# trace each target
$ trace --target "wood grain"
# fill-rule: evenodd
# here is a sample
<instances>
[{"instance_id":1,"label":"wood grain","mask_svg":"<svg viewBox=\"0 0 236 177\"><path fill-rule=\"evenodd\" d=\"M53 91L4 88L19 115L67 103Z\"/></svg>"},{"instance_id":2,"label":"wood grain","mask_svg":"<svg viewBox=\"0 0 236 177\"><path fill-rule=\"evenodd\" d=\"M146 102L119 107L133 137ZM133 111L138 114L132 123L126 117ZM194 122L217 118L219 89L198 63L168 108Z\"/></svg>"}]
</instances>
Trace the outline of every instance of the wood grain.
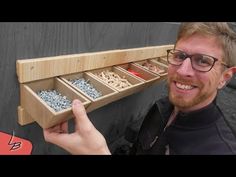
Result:
<instances>
[{"instance_id":1,"label":"wood grain","mask_svg":"<svg viewBox=\"0 0 236 177\"><path fill-rule=\"evenodd\" d=\"M117 50L106 51L100 52L79 54L51 57L39 58L35 59L17 60L16 65L16 70L18 77L19 82L21 83L43 79L57 76L96 69L116 65L136 61L158 57L166 55L166 50L174 47L171 45L162 45L164 46L159 46L140 48Z\"/></svg>"}]
</instances>

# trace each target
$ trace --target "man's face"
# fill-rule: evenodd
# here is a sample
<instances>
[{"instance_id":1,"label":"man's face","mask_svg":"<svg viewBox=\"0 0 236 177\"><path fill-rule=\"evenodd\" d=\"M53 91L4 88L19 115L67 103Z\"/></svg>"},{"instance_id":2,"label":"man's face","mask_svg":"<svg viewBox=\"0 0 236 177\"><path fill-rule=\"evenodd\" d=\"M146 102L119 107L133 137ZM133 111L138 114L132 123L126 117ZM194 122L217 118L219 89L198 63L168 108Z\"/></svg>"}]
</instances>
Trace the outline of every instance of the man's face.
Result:
<instances>
[{"instance_id":1,"label":"man's face","mask_svg":"<svg viewBox=\"0 0 236 177\"><path fill-rule=\"evenodd\" d=\"M196 34L187 38L183 38L178 41L176 45L176 49L183 51L190 55L195 54L204 54L209 55L220 60L216 62L211 70L207 72L200 72L193 69L192 67L190 58L185 59L181 66L176 66L169 64L168 74L169 96L170 101L179 109L186 112L196 110L201 108L209 104L215 97L217 93L217 89L222 78L222 67L221 63L223 54L222 50L220 46L217 42L215 37L208 37Z\"/></svg>"}]
</instances>

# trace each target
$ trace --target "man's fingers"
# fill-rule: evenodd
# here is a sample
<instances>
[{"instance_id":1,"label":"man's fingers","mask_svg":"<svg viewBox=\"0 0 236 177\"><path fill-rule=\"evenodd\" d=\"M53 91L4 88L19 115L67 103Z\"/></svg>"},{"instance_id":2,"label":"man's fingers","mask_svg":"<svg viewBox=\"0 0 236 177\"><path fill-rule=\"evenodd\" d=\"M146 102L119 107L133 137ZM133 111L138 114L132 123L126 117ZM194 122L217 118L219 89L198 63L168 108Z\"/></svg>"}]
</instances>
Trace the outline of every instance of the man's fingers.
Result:
<instances>
[{"instance_id":1,"label":"man's fingers","mask_svg":"<svg viewBox=\"0 0 236 177\"><path fill-rule=\"evenodd\" d=\"M82 103L77 99L75 99L72 104L72 109L75 117L76 129L77 130L82 131L81 134L84 131L89 131L93 126L93 125L89 119L87 115L86 111Z\"/></svg>"},{"instance_id":2,"label":"man's fingers","mask_svg":"<svg viewBox=\"0 0 236 177\"><path fill-rule=\"evenodd\" d=\"M63 133L68 133L68 122L66 121L67 122L63 122L61 125L61 129Z\"/></svg>"},{"instance_id":3,"label":"man's fingers","mask_svg":"<svg viewBox=\"0 0 236 177\"><path fill-rule=\"evenodd\" d=\"M52 128L47 128L49 129L44 129L43 131L44 137L47 142L53 142L53 136L57 135L58 133L59 132L54 132L53 133Z\"/></svg>"},{"instance_id":4,"label":"man's fingers","mask_svg":"<svg viewBox=\"0 0 236 177\"><path fill-rule=\"evenodd\" d=\"M48 142L55 144L64 148L64 144L68 144L65 141L69 139L68 137L70 136L69 134L65 133L52 132L51 133L49 129L44 129L43 132L45 140Z\"/></svg>"},{"instance_id":5,"label":"man's fingers","mask_svg":"<svg viewBox=\"0 0 236 177\"><path fill-rule=\"evenodd\" d=\"M55 132L60 133L61 131L61 125L59 124L57 125L56 125L47 129L48 132Z\"/></svg>"}]
</instances>

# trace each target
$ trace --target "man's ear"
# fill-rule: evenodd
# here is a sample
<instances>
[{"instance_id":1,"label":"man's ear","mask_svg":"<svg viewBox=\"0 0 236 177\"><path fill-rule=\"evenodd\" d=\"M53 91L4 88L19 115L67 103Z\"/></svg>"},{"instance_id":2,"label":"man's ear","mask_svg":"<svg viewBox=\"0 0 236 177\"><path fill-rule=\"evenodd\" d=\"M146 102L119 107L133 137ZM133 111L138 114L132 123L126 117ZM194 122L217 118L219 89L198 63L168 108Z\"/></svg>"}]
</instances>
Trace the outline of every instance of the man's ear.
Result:
<instances>
[{"instance_id":1,"label":"man's ear","mask_svg":"<svg viewBox=\"0 0 236 177\"><path fill-rule=\"evenodd\" d=\"M220 89L227 85L230 81L232 77L236 72L236 67L232 67L230 68L223 72L223 73L220 80L218 87L218 89Z\"/></svg>"}]
</instances>

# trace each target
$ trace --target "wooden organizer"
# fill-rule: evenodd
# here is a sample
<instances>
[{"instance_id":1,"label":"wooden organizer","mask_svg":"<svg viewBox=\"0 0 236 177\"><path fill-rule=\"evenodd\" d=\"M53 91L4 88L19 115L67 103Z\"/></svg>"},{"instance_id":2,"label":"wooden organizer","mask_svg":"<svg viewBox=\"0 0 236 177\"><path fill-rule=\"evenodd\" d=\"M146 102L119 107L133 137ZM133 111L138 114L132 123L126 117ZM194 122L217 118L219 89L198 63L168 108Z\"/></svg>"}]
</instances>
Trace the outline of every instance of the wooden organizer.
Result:
<instances>
[{"instance_id":1,"label":"wooden organizer","mask_svg":"<svg viewBox=\"0 0 236 177\"><path fill-rule=\"evenodd\" d=\"M18 120L19 124L24 125L31 123L35 121L43 128L48 128L69 119L73 116L71 107L62 111L56 112L43 101L36 93L40 90L51 89L55 89L72 100L76 98L83 102L87 112L92 111L100 107L129 95L137 92L145 88L151 84L157 83L167 75L160 75L152 73L137 65L137 62L150 59L154 60L160 57L162 61L154 61L164 66L165 62L166 50L173 48L173 45L162 45L164 46L159 46L139 48L119 50L115 50L99 52L57 56L33 59L17 60L16 63L16 70L20 86L20 106L18 106ZM93 74L107 69L113 71L119 75L124 76L132 85L124 89L118 89L114 88L103 81L98 77ZM93 99L71 84L67 79L78 78L82 77L88 79L95 87L103 93L102 97L95 99ZM138 77L125 70L129 67L141 74L142 78Z\"/></svg>"}]
</instances>

